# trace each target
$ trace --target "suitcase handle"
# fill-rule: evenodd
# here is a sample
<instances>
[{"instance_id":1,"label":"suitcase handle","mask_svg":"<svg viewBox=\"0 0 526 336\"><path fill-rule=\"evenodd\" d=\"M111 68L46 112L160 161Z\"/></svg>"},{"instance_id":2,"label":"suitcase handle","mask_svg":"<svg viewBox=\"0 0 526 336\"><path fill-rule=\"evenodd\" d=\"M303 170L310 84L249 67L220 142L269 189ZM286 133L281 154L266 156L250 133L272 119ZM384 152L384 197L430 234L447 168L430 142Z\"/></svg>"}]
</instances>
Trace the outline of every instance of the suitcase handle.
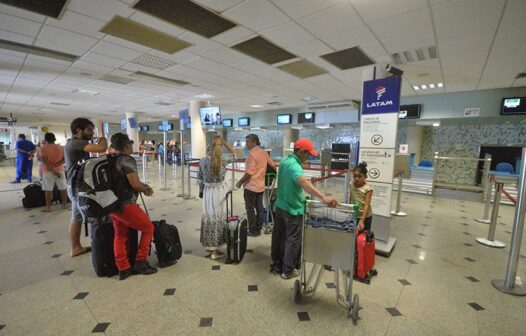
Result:
<instances>
[{"instance_id":1,"label":"suitcase handle","mask_svg":"<svg viewBox=\"0 0 526 336\"><path fill-rule=\"evenodd\" d=\"M151 220L148 210L143 197L142 192L139 192L140 197L143 205L143 207L148 217Z\"/></svg>"},{"instance_id":2,"label":"suitcase handle","mask_svg":"<svg viewBox=\"0 0 526 336\"><path fill-rule=\"evenodd\" d=\"M233 194L231 190L229 190L226 194L225 198L226 200L226 212L227 218L233 216ZM230 203L230 208L229 205L229 201Z\"/></svg>"}]
</instances>

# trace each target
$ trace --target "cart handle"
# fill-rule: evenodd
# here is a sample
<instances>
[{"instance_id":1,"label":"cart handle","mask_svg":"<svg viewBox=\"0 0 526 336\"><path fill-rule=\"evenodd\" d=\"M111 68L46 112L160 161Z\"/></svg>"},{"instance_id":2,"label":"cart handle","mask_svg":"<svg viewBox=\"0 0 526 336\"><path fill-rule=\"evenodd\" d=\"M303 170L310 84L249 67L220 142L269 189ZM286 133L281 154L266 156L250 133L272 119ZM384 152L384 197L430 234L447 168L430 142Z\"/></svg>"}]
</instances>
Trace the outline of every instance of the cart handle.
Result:
<instances>
[{"instance_id":1,"label":"cart handle","mask_svg":"<svg viewBox=\"0 0 526 336\"><path fill-rule=\"evenodd\" d=\"M354 207L353 204L342 203L338 203L337 207L335 208L338 208L346 210L354 211ZM309 205L309 204L317 206L322 207L326 206L326 203L323 202L318 200L306 200L307 205Z\"/></svg>"}]
</instances>

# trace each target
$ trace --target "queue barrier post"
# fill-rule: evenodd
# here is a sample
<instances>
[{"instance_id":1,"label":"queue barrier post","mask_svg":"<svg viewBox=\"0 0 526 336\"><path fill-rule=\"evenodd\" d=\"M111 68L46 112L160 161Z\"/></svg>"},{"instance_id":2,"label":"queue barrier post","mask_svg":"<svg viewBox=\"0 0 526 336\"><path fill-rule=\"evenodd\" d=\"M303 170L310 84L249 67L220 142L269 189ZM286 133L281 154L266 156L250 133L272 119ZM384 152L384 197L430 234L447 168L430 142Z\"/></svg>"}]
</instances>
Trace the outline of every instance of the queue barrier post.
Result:
<instances>
[{"instance_id":1,"label":"queue barrier post","mask_svg":"<svg viewBox=\"0 0 526 336\"><path fill-rule=\"evenodd\" d=\"M402 217L408 216L406 212L401 211L401 201L402 195L403 179L404 171L403 171L399 174L398 179L398 183L397 198L396 209L392 211L391 210L391 215Z\"/></svg>"},{"instance_id":2,"label":"queue barrier post","mask_svg":"<svg viewBox=\"0 0 526 336\"><path fill-rule=\"evenodd\" d=\"M497 223L499 208L501 197L500 191L504 184L497 181L495 185L495 189L494 202L491 216L491 220L487 238L480 237L476 238L477 242L486 246L497 248L505 248L505 242L495 240L495 235Z\"/></svg>"}]
</instances>

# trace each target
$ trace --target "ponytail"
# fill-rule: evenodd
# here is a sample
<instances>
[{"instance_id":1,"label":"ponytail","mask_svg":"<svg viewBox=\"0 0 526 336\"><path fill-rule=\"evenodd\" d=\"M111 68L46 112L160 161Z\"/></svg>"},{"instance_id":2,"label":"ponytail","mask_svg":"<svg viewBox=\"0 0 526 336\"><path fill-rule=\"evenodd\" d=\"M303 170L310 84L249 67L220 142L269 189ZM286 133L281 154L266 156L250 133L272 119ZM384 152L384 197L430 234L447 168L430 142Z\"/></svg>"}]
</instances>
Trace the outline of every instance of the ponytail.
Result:
<instances>
[{"instance_id":1,"label":"ponytail","mask_svg":"<svg viewBox=\"0 0 526 336\"><path fill-rule=\"evenodd\" d=\"M221 170L222 162L222 140L220 136L215 136L213 142L214 144L212 157L213 161L213 168L214 174L215 176L219 176Z\"/></svg>"}]
</instances>

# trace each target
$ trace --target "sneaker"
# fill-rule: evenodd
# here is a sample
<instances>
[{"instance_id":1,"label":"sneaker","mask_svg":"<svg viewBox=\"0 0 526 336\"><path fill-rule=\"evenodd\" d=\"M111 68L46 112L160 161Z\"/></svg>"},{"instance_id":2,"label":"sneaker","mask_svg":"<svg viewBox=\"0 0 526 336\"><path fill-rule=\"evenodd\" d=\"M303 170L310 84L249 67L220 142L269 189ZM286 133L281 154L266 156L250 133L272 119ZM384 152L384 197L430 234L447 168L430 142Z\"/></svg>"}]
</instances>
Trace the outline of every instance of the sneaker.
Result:
<instances>
[{"instance_id":1,"label":"sneaker","mask_svg":"<svg viewBox=\"0 0 526 336\"><path fill-rule=\"evenodd\" d=\"M137 274L150 275L158 272L157 268L153 267L146 261L136 261L134 266L133 267L133 273Z\"/></svg>"},{"instance_id":2,"label":"sneaker","mask_svg":"<svg viewBox=\"0 0 526 336\"><path fill-rule=\"evenodd\" d=\"M215 260L226 257L224 253L212 253L210 257L213 260Z\"/></svg>"},{"instance_id":3,"label":"sneaker","mask_svg":"<svg viewBox=\"0 0 526 336\"><path fill-rule=\"evenodd\" d=\"M286 273L285 272L281 273L281 278L286 280L298 277L299 276L299 272L298 271L294 269L293 271Z\"/></svg>"},{"instance_id":4,"label":"sneaker","mask_svg":"<svg viewBox=\"0 0 526 336\"><path fill-rule=\"evenodd\" d=\"M18 180L14 180L9 183L14 184L18 184L22 182Z\"/></svg>"},{"instance_id":5,"label":"sneaker","mask_svg":"<svg viewBox=\"0 0 526 336\"><path fill-rule=\"evenodd\" d=\"M119 271L119 280L124 280L133 274L132 270L129 267L128 269L121 271Z\"/></svg>"}]
</instances>

